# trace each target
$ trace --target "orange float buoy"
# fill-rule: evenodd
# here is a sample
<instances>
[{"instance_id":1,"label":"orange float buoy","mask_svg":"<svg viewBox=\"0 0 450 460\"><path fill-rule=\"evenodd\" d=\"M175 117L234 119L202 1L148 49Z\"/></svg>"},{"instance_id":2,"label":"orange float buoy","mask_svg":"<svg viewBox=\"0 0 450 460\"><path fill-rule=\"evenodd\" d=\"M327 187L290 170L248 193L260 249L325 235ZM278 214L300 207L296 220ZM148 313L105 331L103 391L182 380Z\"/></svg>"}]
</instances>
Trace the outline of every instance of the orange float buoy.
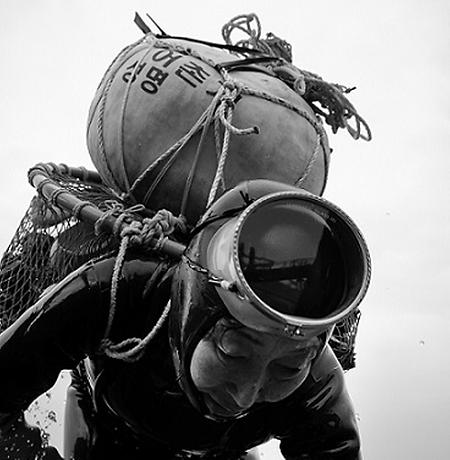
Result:
<instances>
[{"instance_id":1,"label":"orange float buoy","mask_svg":"<svg viewBox=\"0 0 450 460\"><path fill-rule=\"evenodd\" d=\"M150 32L140 40L124 49L113 62L102 79L90 109L87 136L90 155L104 182L120 193L124 193L153 210L165 208L176 214L183 214L192 225L222 191L248 179L265 178L299 186L315 194L321 195L326 183L329 158L327 139L321 124L306 101L266 67L255 64L255 60L239 58L229 51L193 41L155 36Z\"/></svg>"}]
</instances>

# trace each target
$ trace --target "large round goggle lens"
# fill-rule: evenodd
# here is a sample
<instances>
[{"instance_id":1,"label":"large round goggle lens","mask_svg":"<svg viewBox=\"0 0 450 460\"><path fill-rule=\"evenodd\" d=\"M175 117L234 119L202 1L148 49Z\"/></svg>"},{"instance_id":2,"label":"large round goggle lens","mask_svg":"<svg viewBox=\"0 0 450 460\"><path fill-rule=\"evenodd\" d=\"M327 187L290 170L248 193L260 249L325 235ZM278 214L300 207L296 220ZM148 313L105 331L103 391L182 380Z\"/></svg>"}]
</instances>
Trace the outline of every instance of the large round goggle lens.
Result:
<instances>
[{"instance_id":1,"label":"large round goggle lens","mask_svg":"<svg viewBox=\"0 0 450 460\"><path fill-rule=\"evenodd\" d=\"M238 259L245 282L258 299L280 313L314 319L325 317L339 310L355 283L349 262L355 255L355 237L346 223L330 210L315 203L297 199L286 199L278 201L269 201L248 215L241 228L238 241ZM359 266L354 269L361 270Z\"/></svg>"}]
</instances>

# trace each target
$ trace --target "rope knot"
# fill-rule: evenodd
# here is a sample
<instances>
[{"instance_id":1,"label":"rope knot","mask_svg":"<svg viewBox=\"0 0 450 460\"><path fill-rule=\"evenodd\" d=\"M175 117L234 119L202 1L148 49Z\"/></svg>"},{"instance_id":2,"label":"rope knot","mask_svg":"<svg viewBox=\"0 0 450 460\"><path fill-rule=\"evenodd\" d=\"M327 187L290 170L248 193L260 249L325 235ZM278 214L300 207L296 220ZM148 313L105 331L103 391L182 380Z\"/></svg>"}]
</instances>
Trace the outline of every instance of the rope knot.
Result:
<instances>
[{"instance_id":1,"label":"rope knot","mask_svg":"<svg viewBox=\"0 0 450 460\"><path fill-rule=\"evenodd\" d=\"M223 111L226 109L234 109L235 105L235 96L232 94L225 94L222 99L221 103L221 107L220 110Z\"/></svg>"},{"instance_id":2,"label":"rope knot","mask_svg":"<svg viewBox=\"0 0 450 460\"><path fill-rule=\"evenodd\" d=\"M124 219L133 217L127 212L121 213L117 220L117 230L122 226L119 233L121 239L127 238L127 242L135 246L143 246L146 248L153 249L159 246L163 238L171 234L178 227L181 231L185 229L185 224L183 220L174 216L170 211L163 209L157 212L152 218L144 218L142 221L135 219L123 226Z\"/></svg>"},{"instance_id":3,"label":"rope knot","mask_svg":"<svg viewBox=\"0 0 450 460\"><path fill-rule=\"evenodd\" d=\"M224 82L222 83L223 87L226 91L232 92L235 91L239 91L242 86L242 84L238 81L232 78L227 75Z\"/></svg>"},{"instance_id":4,"label":"rope knot","mask_svg":"<svg viewBox=\"0 0 450 460\"><path fill-rule=\"evenodd\" d=\"M94 225L94 230L96 235L99 235L103 230L102 228L106 221L111 217L118 217L122 213L124 209L123 204L115 200L106 200L98 205L99 209L104 212L103 213L100 218L98 218ZM113 234L116 234L116 228L113 228Z\"/></svg>"},{"instance_id":5,"label":"rope knot","mask_svg":"<svg viewBox=\"0 0 450 460\"><path fill-rule=\"evenodd\" d=\"M135 236L140 236L142 231L142 223L136 220L133 220L131 223L123 227L120 233L120 238L129 237L131 238Z\"/></svg>"},{"instance_id":6,"label":"rope knot","mask_svg":"<svg viewBox=\"0 0 450 460\"><path fill-rule=\"evenodd\" d=\"M241 83L229 77L227 77L223 83L223 93L220 98L220 103L216 111L216 116L225 128L226 137L230 133L237 135L259 134L259 127L255 126L248 128L238 128L232 125L231 123L236 101L242 92L243 86Z\"/></svg>"}]
</instances>

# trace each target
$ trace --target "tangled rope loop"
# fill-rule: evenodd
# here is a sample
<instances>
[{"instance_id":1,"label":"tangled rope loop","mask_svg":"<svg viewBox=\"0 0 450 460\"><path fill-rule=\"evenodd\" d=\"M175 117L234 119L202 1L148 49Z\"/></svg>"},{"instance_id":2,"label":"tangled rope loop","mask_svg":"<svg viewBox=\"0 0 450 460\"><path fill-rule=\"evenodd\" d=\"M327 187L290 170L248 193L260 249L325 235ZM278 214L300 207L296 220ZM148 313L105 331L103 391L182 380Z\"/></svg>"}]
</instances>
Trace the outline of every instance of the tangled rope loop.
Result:
<instances>
[{"instance_id":1,"label":"tangled rope loop","mask_svg":"<svg viewBox=\"0 0 450 460\"><path fill-rule=\"evenodd\" d=\"M233 18L222 27L222 36L225 42L229 44L231 43L231 36L232 32L239 30L248 36L236 42L236 46L244 46L250 48L254 47L255 43L259 42L261 35L261 25L258 17L253 13L245 14L239 15Z\"/></svg>"},{"instance_id":2,"label":"tangled rope loop","mask_svg":"<svg viewBox=\"0 0 450 460\"><path fill-rule=\"evenodd\" d=\"M265 39L261 38L261 24L256 14L252 13L239 15L233 18L222 27L222 36L225 42L230 45L239 46L260 51L269 56L279 57L288 62L292 63L292 48L289 43L272 33L267 33ZM231 36L234 31L240 31L247 36L233 43Z\"/></svg>"},{"instance_id":3,"label":"tangled rope loop","mask_svg":"<svg viewBox=\"0 0 450 460\"><path fill-rule=\"evenodd\" d=\"M167 319L171 306L170 300L169 300L156 324L151 330L143 339L135 337L126 339L115 345L108 337L103 339L100 346L100 352L111 358L121 360L127 362L136 362L142 357L147 346L156 335Z\"/></svg>"},{"instance_id":4,"label":"tangled rope loop","mask_svg":"<svg viewBox=\"0 0 450 460\"><path fill-rule=\"evenodd\" d=\"M329 83L314 73L300 69L292 64L292 46L284 40L271 33L267 34L265 39L261 37L261 26L259 20L254 13L236 16L222 27L222 35L227 45L239 46L258 51L265 55L272 56L278 60L265 64L265 67L305 99L317 115L323 118L331 127L334 133L340 128L346 129L354 139L363 139L369 141L372 136L369 126L352 105L345 95L354 89L339 84ZM231 38L233 31L239 31L245 34L245 38L235 42ZM351 120L355 126L350 125Z\"/></svg>"}]
</instances>

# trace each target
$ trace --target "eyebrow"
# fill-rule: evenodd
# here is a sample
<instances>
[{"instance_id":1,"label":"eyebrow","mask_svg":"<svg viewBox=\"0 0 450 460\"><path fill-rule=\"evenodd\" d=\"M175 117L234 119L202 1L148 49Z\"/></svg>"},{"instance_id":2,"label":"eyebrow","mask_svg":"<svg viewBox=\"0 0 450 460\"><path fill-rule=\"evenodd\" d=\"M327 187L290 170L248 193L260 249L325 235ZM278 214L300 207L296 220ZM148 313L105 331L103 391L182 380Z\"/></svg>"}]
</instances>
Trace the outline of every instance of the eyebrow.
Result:
<instances>
[{"instance_id":1,"label":"eyebrow","mask_svg":"<svg viewBox=\"0 0 450 460\"><path fill-rule=\"evenodd\" d=\"M263 345L263 342L261 341L250 332L248 327L240 323L233 321L229 321L227 325L226 326L227 330L231 330L235 331L246 338L247 339L251 342L257 345Z\"/></svg>"},{"instance_id":2,"label":"eyebrow","mask_svg":"<svg viewBox=\"0 0 450 460\"><path fill-rule=\"evenodd\" d=\"M286 356L291 357L302 354L309 353L312 349L316 350L316 351L320 349L321 344L320 343L310 342L301 347L292 349L292 350L286 352Z\"/></svg>"},{"instance_id":3,"label":"eyebrow","mask_svg":"<svg viewBox=\"0 0 450 460\"><path fill-rule=\"evenodd\" d=\"M245 327L235 329L237 330L237 331L251 342L257 345L259 345L261 346L265 344L252 334L248 332Z\"/></svg>"}]
</instances>

